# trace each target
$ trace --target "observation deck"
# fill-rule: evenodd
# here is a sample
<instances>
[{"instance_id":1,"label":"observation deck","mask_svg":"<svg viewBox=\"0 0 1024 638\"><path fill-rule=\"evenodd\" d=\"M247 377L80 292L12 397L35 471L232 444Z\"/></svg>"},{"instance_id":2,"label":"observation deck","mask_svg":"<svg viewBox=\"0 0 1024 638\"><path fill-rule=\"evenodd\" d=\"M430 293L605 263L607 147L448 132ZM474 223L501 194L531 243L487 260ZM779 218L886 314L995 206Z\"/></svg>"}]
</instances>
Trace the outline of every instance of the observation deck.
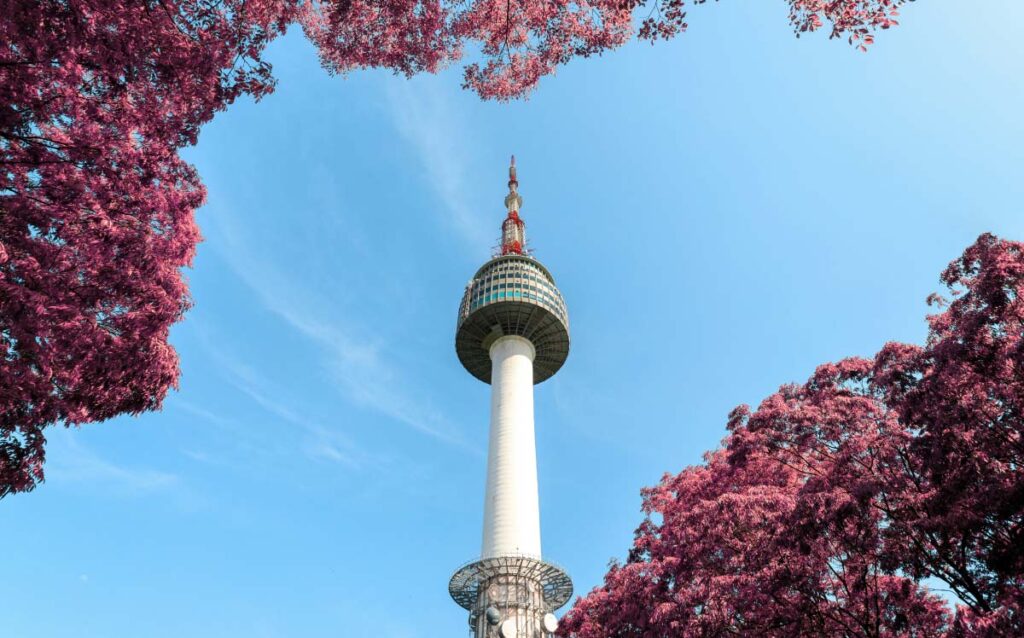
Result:
<instances>
[{"instance_id":1,"label":"observation deck","mask_svg":"<svg viewBox=\"0 0 1024 638\"><path fill-rule=\"evenodd\" d=\"M541 383L555 374L567 359L570 346L568 312L564 301L549 271L538 261L527 255L512 253L495 257L481 267L467 285L459 309L456 339L456 349L459 360L472 375L486 383L491 383L490 346L500 337L508 335L520 336L530 340L537 352L533 364L534 384Z\"/></svg>"}]
</instances>

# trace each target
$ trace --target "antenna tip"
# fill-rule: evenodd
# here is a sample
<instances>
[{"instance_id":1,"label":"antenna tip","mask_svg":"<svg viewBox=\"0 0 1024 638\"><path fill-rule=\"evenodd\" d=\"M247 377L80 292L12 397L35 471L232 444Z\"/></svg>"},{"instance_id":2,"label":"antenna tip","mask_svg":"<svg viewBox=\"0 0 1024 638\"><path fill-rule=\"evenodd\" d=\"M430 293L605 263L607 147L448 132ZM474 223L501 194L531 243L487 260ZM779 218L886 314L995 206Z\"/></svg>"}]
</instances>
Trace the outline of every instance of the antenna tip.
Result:
<instances>
[{"instance_id":1,"label":"antenna tip","mask_svg":"<svg viewBox=\"0 0 1024 638\"><path fill-rule=\"evenodd\" d=\"M515 167L515 157L513 154L511 157L511 166Z\"/></svg>"}]
</instances>

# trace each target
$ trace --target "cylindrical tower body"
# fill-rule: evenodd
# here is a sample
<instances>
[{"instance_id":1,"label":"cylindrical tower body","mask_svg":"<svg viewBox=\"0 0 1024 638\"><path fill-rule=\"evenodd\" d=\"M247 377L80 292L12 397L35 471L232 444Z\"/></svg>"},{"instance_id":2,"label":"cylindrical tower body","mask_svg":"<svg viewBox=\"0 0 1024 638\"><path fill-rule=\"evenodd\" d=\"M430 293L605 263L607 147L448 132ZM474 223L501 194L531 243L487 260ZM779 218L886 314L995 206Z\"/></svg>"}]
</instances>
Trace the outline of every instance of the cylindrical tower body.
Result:
<instances>
[{"instance_id":1,"label":"cylindrical tower body","mask_svg":"<svg viewBox=\"0 0 1024 638\"><path fill-rule=\"evenodd\" d=\"M491 382L491 415L487 474L485 496L483 538L481 558L489 558L504 555L524 555L541 558L539 505L535 445L533 398L533 364L535 349L528 339L518 336L504 336L494 341L489 350L492 363Z\"/></svg>"},{"instance_id":2,"label":"cylindrical tower body","mask_svg":"<svg viewBox=\"0 0 1024 638\"><path fill-rule=\"evenodd\" d=\"M455 346L460 361L473 376L491 385L491 412L481 557L457 570L449 582L449 592L457 603L469 611L469 623L475 638L544 638L552 635L558 624L552 612L565 604L572 595L572 583L565 571L541 558L539 502L535 442L533 386L553 376L566 360L569 350L568 312L551 273L525 249L525 226L518 213L523 199L518 194L513 160L505 203L508 210L498 254L480 268L467 285L460 305Z\"/></svg>"}]
</instances>

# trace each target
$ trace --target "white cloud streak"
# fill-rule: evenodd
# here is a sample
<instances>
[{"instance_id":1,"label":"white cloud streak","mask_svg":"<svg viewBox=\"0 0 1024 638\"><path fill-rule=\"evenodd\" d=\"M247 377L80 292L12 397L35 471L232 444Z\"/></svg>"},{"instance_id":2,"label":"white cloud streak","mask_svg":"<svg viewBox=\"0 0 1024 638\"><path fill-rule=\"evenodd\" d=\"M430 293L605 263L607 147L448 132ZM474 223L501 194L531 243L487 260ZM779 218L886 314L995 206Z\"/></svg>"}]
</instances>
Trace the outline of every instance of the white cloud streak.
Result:
<instances>
[{"instance_id":1,"label":"white cloud streak","mask_svg":"<svg viewBox=\"0 0 1024 638\"><path fill-rule=\"evenodd\" d=\"M181 399L178 395L173 395L165 403L165 407L169 407L176 408L214 424L226 427L233 425L231 420L216 414L202 407Z\"/></svg>"},{"instance_id":2,"label":"white cloud streak","mask_svg":"<svg viewBox=\"0 0 1024 638\"><path fill-rule=\"evenodd\" d=\"M303 430L311 438L304 448L308 456L330 461L352 469L360 469L370 457L339 430L327 427L294 411L291 407L272 397L266 382L251 369L217 352L218 357L224 366L231 373L228 381L266 411Z\"/></svg>"},{"instance_id":3,"label":"white cloud streak","mask_svg":"<svg viewBox=\"0 0 1024 638\"><path fill-rule=\"evenodd\" d=\"M382 356L382 338L371 331L342 324L326 299L279 272L264 258L258 258L250 249L251 244L225 211L220 211L217 217L219 231L217 243L232 270L255 294L263 306L281 319L290 327L319 346L326 356L323 363L346 397L353 403L384 415L442 442L461 447L468 447L442 415L426 407L426 403L411 386ZM287 421L317 430L322 437L334 431L311 424L288 407L270 399L271 394L263 389L253 370L221 354L222 363L232 371L233 383L268 411ZM314 448L322 458L333 458L342 452L326 452L322 446Z\"/></svg>"},{"instance_id":4,"label":"white cloud streak","mask_svg":"<svg viewBox=\"0 0 1024 638\"><path fill-rule=\"evenodd\" d=\"M124 494L134 495L156 491L174 489L180 486L180 479L176 474L149 469L129 467L116 464L101 457L66 431L61 430L56 434L50 435L49 458L46 470L47 482L59 484L75 484L87 482L97 482L105 484Z\"/></svg>"},{"instance_id":5,"label":"white cloud streak","mask_svg":"<svg viewBox=\"0 0 1024 638\"><path fill-rule=\"evenodd\" d=\"M490 244L493 240L470 204L466 195L467 189L463 179L470 161L467 157L470 145L466 143L461 133L464 128L455 108L438 88L437 79L411 80L392 78L385 86L388 107L396 129L416 153L431 185L446 210L445 222L461 236L470 248L477 250Z\"/></svg>"}]
</instances>

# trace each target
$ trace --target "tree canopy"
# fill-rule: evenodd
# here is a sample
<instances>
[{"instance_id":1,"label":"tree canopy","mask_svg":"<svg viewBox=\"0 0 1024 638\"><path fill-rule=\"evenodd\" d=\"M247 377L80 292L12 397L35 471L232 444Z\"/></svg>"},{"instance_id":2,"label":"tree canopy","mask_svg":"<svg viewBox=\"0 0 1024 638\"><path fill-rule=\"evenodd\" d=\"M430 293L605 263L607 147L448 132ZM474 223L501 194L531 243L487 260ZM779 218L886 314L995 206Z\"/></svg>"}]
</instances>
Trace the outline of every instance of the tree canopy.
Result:
<instances>
[{"instance_id":1,"label":"tree canopy","mask_svg":"<svg viewBox=\"0 0 1024 638\"><path fill-rule=\"evenodd\" d=\"M147 0L126 3L109 0L5 0L0 3L0 253L0 496L30 489L43 478L44 428L53 423L81 424L157 408L178 377L177 356L168 342L169 327L189 308L188 290L180 270L190 264L199 236L193 215L206 196L198 175L177 153L195 142L201 126L243 94L259 98L273 89L270 65L261 57L267 44L297 22L317 45L324 65L331 73L378 66L406 74L436 71L472 50L474 61L465 68L465 84L486 98L509 99L527 94L541 78L575 57L595 55L623 44L634 33L651 40L670 37L686 29L684 0L473 0L469 2L426 0ZM798 33L830 25L832 33L863 47L874 29L891 27L904 0L785 0ZM645 6L649 17L634 17Z\"/></svg>"},{"instance_id":2,"label":"tree canopy","mask_svg":"<svg viewBox=\"0 0 1024 638\"><path fill-rule=\"evenodd\" d=\"M783 386L753 410L743 405L732 411L722 448L706 454L704 464L684 469L643 492L644 519L625 563L613 565L600 586L575 603L563 626L564 635L586 638L743 635L748 636L987 637L1024 635L1024 328L1024 244L983 235L941 275L952 301L932 296L942 310L928 318L930 332L924 347L890 342L872 359L853 358L820 366L806 383ZM963 602L954 609L920 583L943 583Z\"/></svg>"}]
</instances>

